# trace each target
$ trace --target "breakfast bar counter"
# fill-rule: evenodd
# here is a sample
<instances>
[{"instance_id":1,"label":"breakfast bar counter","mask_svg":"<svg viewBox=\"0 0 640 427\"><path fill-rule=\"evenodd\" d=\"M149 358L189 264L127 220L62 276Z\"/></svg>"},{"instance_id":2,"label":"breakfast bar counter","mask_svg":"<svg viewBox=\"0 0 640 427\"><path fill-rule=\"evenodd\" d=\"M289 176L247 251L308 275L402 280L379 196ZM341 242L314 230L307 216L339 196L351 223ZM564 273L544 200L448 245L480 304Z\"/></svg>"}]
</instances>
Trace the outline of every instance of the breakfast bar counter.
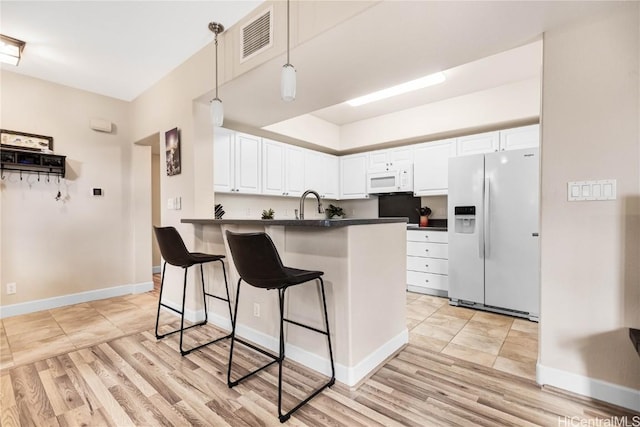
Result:
<instances>
[{"instance_id":1,"label":"breakfast bar counter","mask_svg":"<svg viewBox=\"0 0 640 427\"><path fill-rule=\"evenodd\" d=\"M327 297L328 313L336 367L336 379L349 386L355 386L369 375L387 359L409 342L406 320L406 218L377 218L373 219L245 220L182 219L183 223L194 224L195 251L226 254L231 294L235 295L238 279L224 232L266 232L273 240L285 265L296 268L323 271ZM238 314L238 335L276 352L278 345L278 304L277 292L268 292L248 286L242 288L243 295ZM313 333L288 324L285 328L287 357L317 371L328 374L330 370L328 351ZM324 330L319 304L319 292L316 286L298 286L289 289L285 310L291 318ZM209 315L213 322L224 326L229 324L223 306L212 305Z\"/></svg>"}]
</instances>

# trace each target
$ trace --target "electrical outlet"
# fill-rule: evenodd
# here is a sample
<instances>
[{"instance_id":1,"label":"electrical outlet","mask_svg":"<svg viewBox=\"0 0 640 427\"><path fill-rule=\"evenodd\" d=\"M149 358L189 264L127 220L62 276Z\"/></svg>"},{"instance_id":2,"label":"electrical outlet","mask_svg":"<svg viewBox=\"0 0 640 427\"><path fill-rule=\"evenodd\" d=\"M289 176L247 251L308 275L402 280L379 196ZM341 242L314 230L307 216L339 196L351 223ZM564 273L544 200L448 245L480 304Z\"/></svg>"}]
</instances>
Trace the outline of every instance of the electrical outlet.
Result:
<instances>
[{"instance_id":1,"label":"electrical outlet","mask_svg":"<svg viewBox=\"0 0 640 427\"><path fill-rule=\"evenodd\" d=\"M254 317L260 317L260 304L258 303L254 303L253 308L253 313Z\"/></svg>"},{"instance_id":2,"label":"electrical outlet","mask_svg":"<svg viewBox=\"0 0 640 427\"><path fill-rule=\"evenodd\" d=\"M8 283L6 286L6 291L8 295L15 294L17 286L15 282L11 283Z\"/></svg>"}]
</instances>

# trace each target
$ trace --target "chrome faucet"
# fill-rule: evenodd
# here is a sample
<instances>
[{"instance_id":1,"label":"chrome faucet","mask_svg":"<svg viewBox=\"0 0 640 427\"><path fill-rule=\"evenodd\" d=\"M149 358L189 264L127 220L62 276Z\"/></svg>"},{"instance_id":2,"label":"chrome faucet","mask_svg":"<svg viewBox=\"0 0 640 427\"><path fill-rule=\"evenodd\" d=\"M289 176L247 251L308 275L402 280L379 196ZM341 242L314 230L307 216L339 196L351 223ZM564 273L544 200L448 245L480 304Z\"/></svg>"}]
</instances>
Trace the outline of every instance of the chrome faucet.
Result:
<instances>
[{"instance_id":1,"label":"chrome faucet","mask_svg":"<svg viewBox=\"0 0 640 427\"><path fill-rule=\"evenodd\" d=\"M317 198L318 202L318 213L323 213L323 207L322 209L321 199L319 195L316 191L312 190L306 190L302 195L300 199L299 215L299 219L302 220L304 219L304 202L306 197L310 194L312 194Z\"/></svg>"}]
</instances>

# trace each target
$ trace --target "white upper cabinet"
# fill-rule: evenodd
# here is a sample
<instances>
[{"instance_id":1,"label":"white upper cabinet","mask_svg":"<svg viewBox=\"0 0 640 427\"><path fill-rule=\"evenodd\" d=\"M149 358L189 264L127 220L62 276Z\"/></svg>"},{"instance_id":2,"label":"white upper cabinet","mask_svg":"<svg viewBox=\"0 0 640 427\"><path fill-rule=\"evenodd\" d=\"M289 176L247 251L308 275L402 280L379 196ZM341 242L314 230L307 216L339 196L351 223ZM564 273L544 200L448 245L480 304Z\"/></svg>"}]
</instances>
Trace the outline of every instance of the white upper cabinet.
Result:
<instances>
[{"instance_id":1,"label":"white upper cabinet","mask_svg":"<svg viewBox=\"0 0 640 427\"><path fill-rule=\"evenodd\" d=\"M251 135L240 133L236 133L235 144L235 184L236 192L248 194L261 194L261 138Z\"/></svg>"},{"instance_id":2,"label":"white upper cabinet","mask_svg":"<svg viewBox=\"0 0 640 427\"><path fill-rule=\"evenodd\" d=\"M526 126L498 131L466 136L457 139L457 155L466 155L518 149L525 148L539 147L539 124Z\"/></svg>"},{"instance_id":3,"label":"white upper cabinet","mask_svg":"<svg viewBox=\"0 0 640 427\"><path fill-rule=\"evenodd\" d=\"M261 194L262 190L261 185L261 138L246 134L237 133L223 129L217 129L214 136L214 191L223 192L234 192L248 194Z\"/></svg>"},{"instance_id":4,"label":"white upper cabinet","mask_svg":"<svg viewBox=\"0 0 640 427\"><path fill-rule=\"evenodd\" d=\"M235 137L235 133L224 129L216 129L214 136L214 159L213 163L214 167L214 191L219 192L231 192L235 190L235 179L234 175L235 171L234 162L235 157L234 150L235 146L234 141Z\"/></svg>"},{"instance_id":5,"label":"white upper cabinet","mask_svg":"<svg viewBox=\"0 0 640 427\"><path fill-rule=\"evenodd\" d=\"M368 161L368 153L361 153L352 155L340 156L340 199L357 199L368 198L369 196L366 190L366 176Z\"/></svg>"},{"instance_id":6,"label":"white upper cabinet","mask_svg":"<svg viewBox=\"0 0 640 427\"><path fill-rule=\"evenodd\" d=\"M305 190L305 152L309 151L299 147L289 145L285 145L285 166L284 171L285 181L285 195L287 196L300 197Z\"/></svg>"},{"instance_id":7,"label":"white upper cabinet","mask_svg":"<svg viewBox=\"0 0 640 427\"><path fill-rule=\"evenodd\" d=\"M540 142L539 129L539 124L526 126L500 131L500 150L513 150L517 149L538 147Z\"/></svg>"},{"instance_id":8,"label":"white upper cabinet","mask_svg":"<svg viewBox=\"0 0 640 427\"><path fill-rule=\"evenodd\" d=\"M304 190L304 179L305 175L304 164L304 149L275 141L267 139L263 139L262 150L262 194L269 195L288 196L297 197L301 195Z\"/></svg>"},{"instance_id":9,"label":"white upper cabinet","mask_svg":"<svg viewBox=\"0 0 640 427\"><path fill-rule=\"evenodd\" d=\"M339 158L336 156L328 154L323 154L325 167L324 173L325 179L325 185L322 197L324 198L337 200L340 196L340 165Z\"/></svg>"},{"instance_id":10,"label":"white upper cabinet","mask_svg":"<svg viewBox=\"0 0 640 427\"><path fill-rule=\"evenodd\" d=\"M317 191L321 198L338 199L339 195L339 162L336 156L310 150L306 150L304 162L304 188Z\"/></svg>"},{"instance_id":11,"label":"white upper cabinet","mask_svg":"<svg viewBox=\"0 0 640 427\"><path fill-rule=\"evenodd\" d=\"M263 138L262 149L262 193L268 195L285 195L285 146L281 143Z\"/></svg>"},{"instance_id":12,"label":"white upper cabinet","mask_svg":"<svg viewBox=\"0 0 640 427\"><path fill-rule=\"evenodd\" d=\"M456 156L456 139L449 139L447 140L437 141L416 145L414 151L414 196L444 195L448 193L448 158Z\"/></svg>"},{"instance_id":13,"label":"white upper cabinet","mask_svg":"<svg viewBox=\"0 0 640 427\"><path fill-rule=\"evenodd\" d=\"M466 136L457 138L457 156L474 154L494 152L499 150L499 145L500 139L498 130L493 132L490 132Z\"/></svg>"},{"instance_id":14,"label":"white upper cabinet","mask_svg":"<svg viewBox=\"0 0 640 427\"><path fill-rule=\"evenodd\" d=\"M368 153L369 162L368 167L369 169L378 170L389 170L394 167L404 164L409 164L413 163L413 148L410 146L405 146L391 149L377 150Z\"/></svg>"}]
</instances>

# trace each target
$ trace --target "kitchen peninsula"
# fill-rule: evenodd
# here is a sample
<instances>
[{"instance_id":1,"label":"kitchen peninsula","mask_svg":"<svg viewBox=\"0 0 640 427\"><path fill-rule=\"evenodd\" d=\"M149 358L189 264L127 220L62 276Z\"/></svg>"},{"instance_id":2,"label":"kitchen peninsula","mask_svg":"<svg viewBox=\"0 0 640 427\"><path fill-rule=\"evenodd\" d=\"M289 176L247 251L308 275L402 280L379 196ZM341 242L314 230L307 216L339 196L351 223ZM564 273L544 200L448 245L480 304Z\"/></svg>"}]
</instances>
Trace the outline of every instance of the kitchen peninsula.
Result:
<instances>
[{"instance_id":1,"label":"kitchen peninsula","mask_svg":"<svg viewBox=\"0 0 640 427\"><path fill-rule=\"evenodd\" d=\"M328 312L336 367L336 379L349 386L355 386L409 341L406 323L406 218L375 219L245 220L182 219L182 223L194 224L196 250L213 253L227 253L229 281L234 296L238 278L225 237L226 230L237 232L266 232L273 240L285 265L297 268L323 271L327 297ZM238 334L269 349L276 350L278 337L278 316L277 293L243 286L241 303L238 312ZM324 374L330 373L326 344L308 331L288 324L285 329L287 345L287 357ZM288 293L285 310L290 318L323 329L317 286L293 286ZM210 313L212 319L226 319L224 308L217 313Z\"/></svg>"}]
</instances>

